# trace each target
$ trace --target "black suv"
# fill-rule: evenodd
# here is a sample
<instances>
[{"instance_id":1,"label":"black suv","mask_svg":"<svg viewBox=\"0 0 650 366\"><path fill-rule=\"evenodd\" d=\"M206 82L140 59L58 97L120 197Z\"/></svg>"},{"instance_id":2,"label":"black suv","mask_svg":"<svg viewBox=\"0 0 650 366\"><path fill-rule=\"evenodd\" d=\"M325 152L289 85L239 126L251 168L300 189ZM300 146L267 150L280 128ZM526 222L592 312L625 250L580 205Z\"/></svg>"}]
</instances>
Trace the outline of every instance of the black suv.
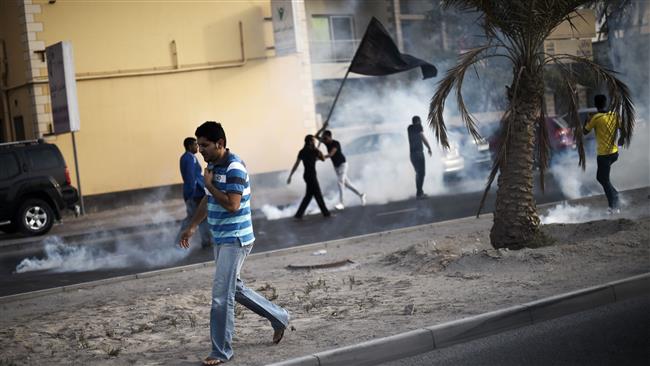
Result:
<instances>
[{"instance_id":1,"label":"black suv","mask_svg":"<svg viewBox=\"0 0 650 366\"><path fill-rule=\"evenodd\" d=\"M41 139L0 144L0 230L7 232L20 231L28 235L41 235L47 233L51 228L55 220L61 220L61 210L68 208L78 213L78 208L76 204L79 199L77 190L70 185L70 175L61 152L56 145L45 143Z\"/></svg>"}]
</instances>

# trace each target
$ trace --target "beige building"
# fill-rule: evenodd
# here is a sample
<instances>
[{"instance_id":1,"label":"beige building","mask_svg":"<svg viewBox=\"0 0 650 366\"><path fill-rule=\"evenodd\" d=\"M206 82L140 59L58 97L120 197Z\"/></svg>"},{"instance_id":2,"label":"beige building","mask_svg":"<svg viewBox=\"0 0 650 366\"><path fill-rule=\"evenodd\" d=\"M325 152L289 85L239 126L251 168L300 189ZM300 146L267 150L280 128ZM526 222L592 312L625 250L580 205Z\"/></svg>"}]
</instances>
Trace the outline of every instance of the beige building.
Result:
<instances>
[{"instance_id":1,"label":"beige building","mask_svg":"<svg viewBox=\"0 0 650 366\"><path fill-rule=\"evenodd\" d=\"M316 128L304 5L302 1L290 2L296 48L276 56L271 1L225 1L203 2L31 0L1 0L0 5L0 49L1 69L0 140L5 141L41 138L58 145L66 158L75 182L71 134L53 135L46 62L44 52L46 47L61 41L68 41L73 45L81 129L76 134L79 168L84 196L180 184L178 160L183 151L182 142L202 121L215 120L224 124L228 138L228 146L244 158L251 173L256 174L288 169L306 133L313 132Z\"/></svg>"}]
</instances>

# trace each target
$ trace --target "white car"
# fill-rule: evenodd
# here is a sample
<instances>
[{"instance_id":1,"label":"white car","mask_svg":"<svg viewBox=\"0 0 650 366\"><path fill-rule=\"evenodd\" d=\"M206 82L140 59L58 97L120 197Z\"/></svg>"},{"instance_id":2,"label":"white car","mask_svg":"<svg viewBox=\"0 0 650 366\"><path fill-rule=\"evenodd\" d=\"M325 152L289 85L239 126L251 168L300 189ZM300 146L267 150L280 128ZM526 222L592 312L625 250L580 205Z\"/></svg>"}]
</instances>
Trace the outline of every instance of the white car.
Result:
<instances>
[{"instance_id":1,"label":"white car","mask_svg":"<svg viewBox=\"0 0 650 366\"><path fill-rule=\"evenodd\" d=\"M444 152L442 159L444 170L443 178L447 181L460 180L473 176L475 172L483 174L491 168L492 160L492 155L488 142L482 138L477 142L464 127L452 127L447 130L449 140L450 148Z\"/></svg>"}]
</instances>

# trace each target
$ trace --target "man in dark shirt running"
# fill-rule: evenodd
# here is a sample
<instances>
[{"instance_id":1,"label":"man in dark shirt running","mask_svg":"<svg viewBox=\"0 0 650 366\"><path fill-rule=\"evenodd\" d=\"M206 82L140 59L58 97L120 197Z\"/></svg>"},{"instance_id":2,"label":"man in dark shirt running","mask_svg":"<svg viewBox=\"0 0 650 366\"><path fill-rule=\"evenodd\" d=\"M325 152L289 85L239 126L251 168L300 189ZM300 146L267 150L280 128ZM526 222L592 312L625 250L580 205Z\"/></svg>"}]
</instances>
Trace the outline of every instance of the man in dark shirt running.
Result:
<instances>
[{"instance_id":1,"label":"man in dark shirt running","mask_svg":"<svg viewBox=\"0 0 650 366\"><path fill-rule=\"evenodd\" d=\"M319 185L315 168L316 160L324 160L323 154L315 145L313 135L306 135L305 140L304 147L300 150L294 165L287 180L287 184L291 184L291 177L302 160L304 168L303 178L306 184L306 192L297 212L293 217L297 219L302 219L304 213L312 198L315 198L318 205L324 217L329 217L330 213L325 204Z\"/></svg>"},{"instance_id":2,"label":"man in dark shirt running","mask_svg":"<svg viewBox=\"0 0 650 366\"><path fill-rule=\"evenodd\" d=\"M340 143L332 138L332 134L330 130L324 130L322 137L318 139L324 143L327 149L328 153L324 158L330 158L333 164L336 173L339 190L339 203L334 207L340 210L344 209L344 199L343 201L344 189L346 187L359 196L362 205L366 205L366 194L359 191L349 180L347 174L347 170L348 166L345 157L342 152Z\"/></svg>"},{"instance_id":3,"label":"man in dark shirt running","mask_svg":"<svg viewBox=\"0 0 650 366\"><path fill-rule=\"evenodd\" d=\"M432 152L428 141L424 135L420 117L416 115L412 117L412 124L407 128L410 152L410 159L416 173L416 198L419 199L426 197L422 189L425 175L425 159L422 146L423 144L427 147L429 156L431 156Z\"/></svg>"}]
</instances>

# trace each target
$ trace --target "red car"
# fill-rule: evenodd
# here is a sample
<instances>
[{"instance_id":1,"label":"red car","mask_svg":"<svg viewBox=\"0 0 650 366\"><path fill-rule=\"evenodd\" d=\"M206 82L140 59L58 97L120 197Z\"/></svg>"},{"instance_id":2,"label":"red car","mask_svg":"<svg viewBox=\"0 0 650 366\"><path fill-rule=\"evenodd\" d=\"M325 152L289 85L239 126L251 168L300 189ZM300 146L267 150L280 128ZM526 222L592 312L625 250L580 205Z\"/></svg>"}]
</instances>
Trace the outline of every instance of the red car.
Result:
<instances>
[{"instance_id":1,"label":"red car","mask_svg":"<svg viewBox=\"0 0 650 366\"><path fill-rule=\"evenodd\" d=\"M564 118L560 116L555 116L551 117L547 117L545 121L548 134L551 152L558 152L570 149L575 149L576 145L574 139L574 135L572 130ZM493 156L496 156L500 142L500 129L496 127L487 139Z\"/></svg>"},{"instance_id":2,"label":"red car","mask_svg":"<svg viewBox=\"0 0 650 366\"><path fill-rule=\"evenodd\" d=\"M550 146L552 152L556 152L563 151L567 149L575 149L576 145L573 132L566 120L563 117L557 116L546 118L546 128L547 128Z\"/></svg>"}]
</instances>

